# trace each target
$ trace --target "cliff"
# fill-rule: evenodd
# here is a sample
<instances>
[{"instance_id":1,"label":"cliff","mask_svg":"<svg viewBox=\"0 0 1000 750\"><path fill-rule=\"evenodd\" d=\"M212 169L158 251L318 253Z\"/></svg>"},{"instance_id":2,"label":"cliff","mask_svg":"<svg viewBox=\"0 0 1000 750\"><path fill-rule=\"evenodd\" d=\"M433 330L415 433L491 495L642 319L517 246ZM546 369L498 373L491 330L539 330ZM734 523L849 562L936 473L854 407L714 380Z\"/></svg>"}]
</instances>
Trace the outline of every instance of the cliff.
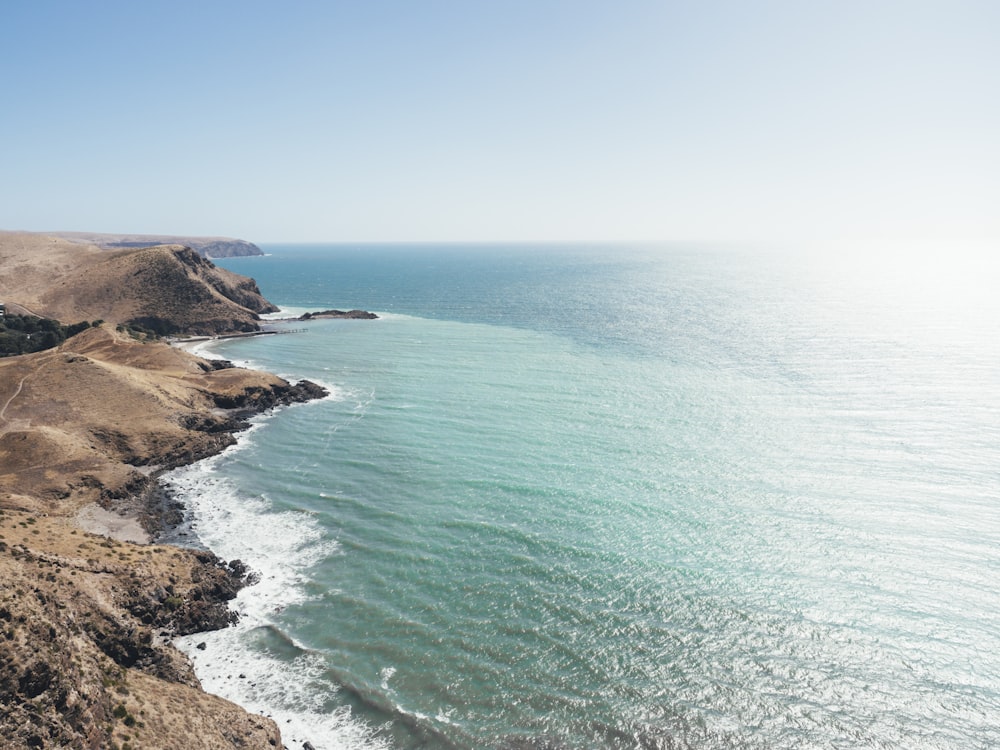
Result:
<instances>
[{"instance_id":1,"label":"cliff","mask_svg":"<svg viewBox=\"0 0 1000 750\"><path fill-rule=\"evenodd\" d=\"M67 322L98 319L160 334L211 334L259 330L259 314L278 310L263 298L254 281L216 266L187 247L172 245L112 251L106 251L92 245L80 245L65 239L32 234L0 232L0 300L43 316Z\"/></svg>"},{"instance_id":2,"label":"cliff","mask_svg":"<svg viewBox=\"0 0 1000 750\"><path fill-rule=\"evenodd\" d=\"M225 626L232 617L226 603L249 578L240 561L225 562L210 554L148 543L161 524L155 482L159 472L210 455L231 444L250 413L323 395L323 389L306 382L294 385L272 375L209 362L162 343L138 340L110 323L152 313L185 330L234 328L253 323L252 308L267 307L254 286L223 273L189 250L173 247L108 252L64 245L65 240L0 233L0 299L70 320L103 316L108 322L73 336L54 349L0 360L0 644L0 748L188 748L205 750L230 747L261 749L282 747L275 723L202 691L187 659L169 644L176 635ZM211 316L199 324L196 310Z\"/></svg>"},{"instance_id":3,"label":"cliff","mask_svg":"<svg viewBox=\"0 0 1000 750\"><path fill-rule=\"evenodd\" d=\"M95 245L103 249L119 249L149 247L159 245L180 245L190 247L203 256L209 258L216 258L242 256L258 256L264 254L258 246L245 240L223 237L198 237L163 235L142 235L108 234L77 232L52 232L47 235Z\"/></svg>"}]
</instances>

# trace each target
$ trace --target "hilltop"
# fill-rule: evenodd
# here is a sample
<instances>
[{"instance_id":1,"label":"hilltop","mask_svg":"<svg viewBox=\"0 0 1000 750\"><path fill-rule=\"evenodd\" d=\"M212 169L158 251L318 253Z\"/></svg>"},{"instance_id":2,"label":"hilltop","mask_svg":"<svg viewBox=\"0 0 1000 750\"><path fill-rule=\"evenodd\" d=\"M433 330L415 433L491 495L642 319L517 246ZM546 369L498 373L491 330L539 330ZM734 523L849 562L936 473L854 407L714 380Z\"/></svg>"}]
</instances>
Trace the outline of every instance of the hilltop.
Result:
<instances>
[{"instance_id":1,"label":"hilltop","mask_svg":"<svg viewBox=\"0 0 1000 750\"><path fill-rule=\"evenodd\" d=\"M254 281L218 267L189 248L175 245L109 251L61 238L28 233L0 232L0 300L16 311L20 308L31 313L65 322L98 319L160 334L211 334L259 330L259 314L278 310L262 297Z\"/></svg>"}]
</instances>

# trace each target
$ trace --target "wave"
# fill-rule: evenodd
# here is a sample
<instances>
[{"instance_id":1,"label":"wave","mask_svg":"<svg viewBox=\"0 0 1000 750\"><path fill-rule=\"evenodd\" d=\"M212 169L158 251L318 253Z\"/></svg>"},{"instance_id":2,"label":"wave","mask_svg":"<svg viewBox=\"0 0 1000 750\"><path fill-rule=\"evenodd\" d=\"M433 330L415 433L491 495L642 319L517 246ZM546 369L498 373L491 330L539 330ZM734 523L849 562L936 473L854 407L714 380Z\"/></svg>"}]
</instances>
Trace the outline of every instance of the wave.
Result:
<instances>
[{"instance_id":1,"label":"wave","mask_svg":"<svg viewBox=\"0 0 1000 750\"><path fill-rule=\"evenodd\" d=\"M249 432L242 434L238 444L219 455L171 472L164 477L164 485L186 503L193 530L203 544L224 559L240 559L261 576L259 582L242 590L231 605L241 618L237 625L224 630L176 638L175 643L191 660L204 689L275 720L288 747L310 742L315 748L380 749L389 745L373 728L352 714L350 707L332 704L339 687L329 679L327 666L322 656L303 647L280 629L278 618L283 609L311 598L306 571L316 563L338 552L338 544L324 534L317 520L306 511L277 511L267 495L250 495L216 470L248 446L248 438L259 430L266 419L256 418Z\"/></svg>"},{"instance_id":2,"label":"wave","mask_svg":"<svg viewBox=\"0 0 1000 750\"><path fill-rule=\"evenodd\" d=\"M205 339L192 342L183 340L178 340L173 342L173 346L181 349L193 355L210 360L223 360L226 359L213 350L217 345L224 341L224 339Z\"/></svg>"},{"instance_id":3,"label":"wave","mask_svg":"<svg viewBox=\"0 0 1000 750\"><path fill-rule=\"evenodd\" d=\"M315 308L295 306L287 306L279 308L278 312L260 314L260 318L265 321L278 321L287 320L290 318L297 318L306 313L311 312L315 312Z\"/></svg>"}]
</instances>

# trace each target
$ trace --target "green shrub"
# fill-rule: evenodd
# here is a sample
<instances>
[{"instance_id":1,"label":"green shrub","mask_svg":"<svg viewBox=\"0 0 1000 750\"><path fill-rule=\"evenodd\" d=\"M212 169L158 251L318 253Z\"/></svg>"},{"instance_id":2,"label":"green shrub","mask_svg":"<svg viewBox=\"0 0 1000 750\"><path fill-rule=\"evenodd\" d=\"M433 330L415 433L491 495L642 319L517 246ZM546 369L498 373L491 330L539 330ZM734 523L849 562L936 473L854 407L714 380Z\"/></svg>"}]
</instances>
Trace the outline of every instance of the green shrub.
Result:
<instances>
[{"instance_id":1,"label":"green shrub","mask_svg":"<svg viewBox=\"0 0 1000 750\"><path fill-rule=\"evenodd\" d=\"M68 338L90 327L91 323L84 321L63 327L57 320L24 315L7 314L0 319L0 357L17 355L50 349L58 345Z\"/></svg>"}]
</instances>

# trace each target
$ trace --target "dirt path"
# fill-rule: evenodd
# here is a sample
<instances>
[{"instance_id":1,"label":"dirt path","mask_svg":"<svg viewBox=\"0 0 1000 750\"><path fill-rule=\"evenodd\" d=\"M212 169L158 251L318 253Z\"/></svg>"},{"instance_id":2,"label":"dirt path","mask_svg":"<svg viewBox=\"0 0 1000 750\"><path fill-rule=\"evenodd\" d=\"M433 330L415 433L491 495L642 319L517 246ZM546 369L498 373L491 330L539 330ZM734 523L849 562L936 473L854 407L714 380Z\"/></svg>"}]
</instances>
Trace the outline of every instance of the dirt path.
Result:
<instances>
[{"instance_id":1,"label":"dirt path","mask_svg":"<svg viewBox=\"0 0 1000 750\"><path fill-rule=\"evenodd\" d=\"M10 396L0 411L0 418L7 424L6 413L7 409L16 397L21 393L24 383L28 377L26 374L20 381L13 395Z\"/></svg>"}]
</instances>

